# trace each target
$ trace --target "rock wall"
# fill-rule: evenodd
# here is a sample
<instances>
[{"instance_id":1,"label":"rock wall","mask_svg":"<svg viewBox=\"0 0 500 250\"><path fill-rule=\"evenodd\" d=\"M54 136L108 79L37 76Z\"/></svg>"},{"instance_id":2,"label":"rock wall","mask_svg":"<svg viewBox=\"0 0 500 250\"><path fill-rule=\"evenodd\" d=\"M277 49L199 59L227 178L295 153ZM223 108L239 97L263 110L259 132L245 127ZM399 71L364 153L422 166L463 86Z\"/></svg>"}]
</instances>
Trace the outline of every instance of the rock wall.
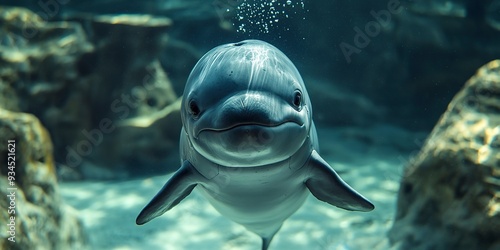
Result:
<instances>
[{"instance_id":1,"label":"rock wall","mask_svg":"<svg viewBox=\"0 0 500 250\"><path fill-rule=\"evenodd\" d=\"M389 235L391 242L400 249L500 249L500 165L500 60L495 60L479 69L476 75L472 77L454 98L430 135L420 152L407 168L399 190L396 219Z\"/></svg>"},{"instance_id":2,"label":"rock wall","mask_svg":"<svg viewBox=\"0 0 500 250\"><path fill-rule=\"evenodd\" d=\"M0 200L0 223L2 227L0 234L0 249L18 250L33 249L84 249L87 242L87 237L80 220L76 218L76 213L62 202L58 188L53 156L53 149L49 134L36 117L30 114L8 111L0 108L0 161L2 162L0 170L0 192L2 196Z\"/></svg>"},{"instance_id":3,"label":"rock wall","mask_svg":"<svg viewBox=\"0 0 500 250\"><path fill-rule=\"evenodd\" d=\"M122 121L151 116L155 118L165 110L174 107L178 97L160 62L160 55L167 45L167 30L172 22L167 18L160 18L147 15L103 15L97 16L81 14L64 21L50 21L26 9L0 7L1 39L0 64L0 107L10 110L32 113L47 127L54 143L56 166L63 179L126 177L130 174L173 171L178 164L168 167L169 157L178 158L177 147L180 128L180 117L172 120L162 128L132 127L120 125ZM179 112L169 112L174 115Z\"/></svg>"}]
</instances>

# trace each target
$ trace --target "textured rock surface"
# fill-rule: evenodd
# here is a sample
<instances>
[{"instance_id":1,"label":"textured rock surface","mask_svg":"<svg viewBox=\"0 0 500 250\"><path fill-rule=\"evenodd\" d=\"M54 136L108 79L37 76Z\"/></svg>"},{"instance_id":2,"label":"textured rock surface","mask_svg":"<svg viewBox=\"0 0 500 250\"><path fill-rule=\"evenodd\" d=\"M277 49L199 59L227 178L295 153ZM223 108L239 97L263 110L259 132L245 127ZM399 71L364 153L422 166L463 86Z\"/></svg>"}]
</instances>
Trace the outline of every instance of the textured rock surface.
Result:
<instances>
[{"instance_id":1,"label":"textured rock surface","mask_svg":"<svg viewBox=\"0 0 500 250\"><path fill-rule=\"evenodd\" d=\"M0 21L2 25L0 34L2 42L0 46L0 86L4 98L0 99L0 105L7 109L28 111L35 114L43 120L51 120L52 124L48 125L49 129L59 129L64 138L64 132L75 133L87 125L80 121L89 120L89 112L85 105L77 105L84 100L79 91L85 87L80 83L79 76L78 60L84 54L92 51L93 47L86 39L85 33L79 24L67 22L47 23L30 11L20 8L0 8ZM53 113L65 114L64 121L60 119L50 119ZM62 94L71 91L73 94ZM61 123L65 123L64 129ZM66 126L70 123L74 126Z\"/></svg>"},{"instance_id":2,"label":"textured rock surface","mask_svg":"<svg viewBox=\"0 0 500 250\"><path fill-rule=\"evenodd\" d=\"M101 116L93 119L101 119L105 117L115 118L119 116L123 119L155 112L175 101L177 97L172 88L169 80L159 65L158 58L167 41L167 29L172 22L166 18L158 18L147 15L123 15L109 16L97 16L86 20L91 26L88 30L89 38L96 47L95 52L82 61L86 69L92 72L92 76L96 82L93 82L90 93L92 110L96 111L100 110ZM120 107L117 100L129 106L129 112L124 113L119 111Z\"/></svg>"},{"instance_id":3,"label":"textured rock surface","mask_svg":"<svg viewBox=\"0 0 500 250\"><path fill-rule=\"evenodd\" d=\"M398 209L394 225L389 234L391 241L400 249L500 249L499 231L500 227L500 60L496 60L479 69L477 73L454 98L427 140L421 151L409 165L402 181L398 199Z\"/></svg>"},{"instance_id":4,"label":"textured rock surface","mask_svg":"<svg viewBox=\"0 0 500 250\"><path fill-rule=\"evenodd\" d=\"M86 237L82 225L71 208L62 202L58 188L52 152L52 144L48 132L41 124L37 118L30 114L8 111L0 108L0 161L2 162L0 172L0 182L2 199L0 199L0 223L4 229L0 231L0 248L13 250L36 249L82 249L86 244ZM15 175L14 186L9 185L7 178L8 169L6 165L8 152L7 140L15 140ZM12 235L4 228L10 221L10 216L15 216L15 243L6 239ZM12 205L7 197L11 191L6 188L18 188L13 191L15 195L15 214L8 214L8 207Z\"/></svg>"},{"instance_id":5,"label":"textured rock surface","mask_svg":"<svg viewBox=\"0 0 500 250\"><path fill-rule=\"evenodd\" d=\"M178 19L203 19L208 16L215 16L216 14L213 10L213 5L212 1L198 0L171 0L167 1L151 0L136 1L118 0L107 0L103 1L95 0L91 0L83 2L77 1L68 1L58 0L54 2L49 1L43 2L35 2L28 0L4 0L2 3L7 5L24 6L38 12L48 12L43 8L46 6L52 7L53 16L57 16L64 15L65 12L78 12L104 14L137 13L147 13L172 17ZM220 2L228 0L220 0Z\"/></svg>"},{"instance_id":6,"label":"textured rock surface","mask_svg":"<svg viewBox=\"0 0 500 250\"><path fill-rule=\"evenodd\" d=\"M166 30L170 25L170 20L166 18L158 18L147 15L111 15L92 17L89 30L90 39L96 48L92 55L84 59L85 68L92 70L91 76L94 81L89 93L91 109L94 113L93 118L93 127L89 128L86 133L80 133L79 141L68 148L65 162L70 166L81 162L84 176L95 178L125 177L131 174L142 174L175 170L166 166L169 156L178 158L177 146L180 128L180 115L173 111L170 122L161 128L143 127L139 129L127 126L118 126L121 121L131 119L157 116L177 100L177 96L168 77L160 65L159 57L167 42ZM86 146L91 145L91 150L86 150ZM105 166L106 170L98 169Z\"/></svg>"},{"instance_id":7,"label":"textured rock surface","mask_svg":"<svg viewBox=\"0 0 500 250\"><path fill-rule=\"evenodd\" d=\"M113 166L113 164L121 164L114 168L108 168L105 170L96 168L89 162L84 163L82 169L85 176L92 178L125 178L129 176L146 175L153 175L159 172L174 172L179 166L179 153L178 148L179 134L182 126L180 118L180 97L177 101L156 112L141 116L135 116L131 118L117 121L112 133L108 133L100 146L105 150L99 150L94 157L100 160L101 164L109 166ZM121 167L127 169L127 172L119 171ZM121 159L120 163L115 159Z\"/></svg>"},{"instance_id":8,"label":"textured rock surface","mask_svg":"<svg viewBox=\"0 0 500 250\"><path fill-rule=\"evenodd\" d=\"M172 24L169 19L143 15L103 15L99 16L81 15L68 21L47 21L31 11L20 8L2 8L0 10L1 33L0 54L0 98L0 106L6 109L31 113L38 117L50 132L54 146L56 165L65 178L81 178L86 175L105 178L117 177L113 173L125 176L139 168L143 167L149 170L165 170L165 159L177 153L172 147L160 148L155 151L164 156L151 159L150 155L132 154L130 148L150 148L161 140L160 145L178 143L179 127L174 121L164 127L163 136L150 139L148 128L144 128L140 131L128 132L126 127L122 127L114 133L118 123L123 120L155 115L177 100L177 95L160 63L159 57L167 42L166 30ZM133 133L135 139L127 141ZM108 171L98 171L104 167ZM148 167L153 161L154 167Z\"/></svg>"}]
</instances>

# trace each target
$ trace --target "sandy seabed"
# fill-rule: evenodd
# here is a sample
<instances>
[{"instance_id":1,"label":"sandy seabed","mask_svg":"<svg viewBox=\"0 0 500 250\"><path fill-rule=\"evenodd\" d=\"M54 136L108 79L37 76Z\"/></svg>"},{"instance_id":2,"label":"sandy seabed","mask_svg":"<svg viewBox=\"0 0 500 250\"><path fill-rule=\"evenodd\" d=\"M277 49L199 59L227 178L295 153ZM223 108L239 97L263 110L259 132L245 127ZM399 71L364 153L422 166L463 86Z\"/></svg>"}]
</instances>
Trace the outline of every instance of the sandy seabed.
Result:
<instances>
[{"instance_id":1,"label":"sandy seabed","mask_svg":"<svg viewBox=\"0 0 500 250\"><path fill-rule=\"evenodd\" d=\"M303 206L287 220L272 242L269 250L288 249L348 250L353 249L389 249L386 235L394 220L396 197L403 166L411 154L407 148L402 150L396 140L415 140L419 136L399 131L395 132L386 128L369 130L367 135L362 136L358 133L325 129L319 130L322 157L329 162L345 181L375 204L375 210L367 213L346 211L317 200L311 194ZM142 226L136 226L135 219L140 211L169 179L170 175L164 175L141 179L121 181L63 183L59 186L65 202L76 209L83 221L89 235L91 249L163 249L174 250L178 249L251 250L260 249L260 238L243 227L220 215L196 190L178 205L160 217Z\"/></svg>"}]
</instances>

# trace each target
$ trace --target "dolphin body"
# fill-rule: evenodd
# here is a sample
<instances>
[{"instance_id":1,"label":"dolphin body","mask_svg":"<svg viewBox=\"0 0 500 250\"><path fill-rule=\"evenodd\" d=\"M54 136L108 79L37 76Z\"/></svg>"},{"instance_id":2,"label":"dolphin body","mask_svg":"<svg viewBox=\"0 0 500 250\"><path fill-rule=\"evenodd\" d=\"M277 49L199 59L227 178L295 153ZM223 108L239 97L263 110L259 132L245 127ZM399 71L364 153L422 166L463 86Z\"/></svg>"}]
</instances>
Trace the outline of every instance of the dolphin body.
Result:
<instances>
[{"instance_id":1,"label":"dolphin body","mask_svg":"<svg viewBox=\"0 0 500 250\"><path fill-rule=\"evenodd\" d=\"M241 42L218 46L204 55L194 67L186 83L181 109L183 126L180 138L181 166L137 217L136 224L142 225L170 210L197 188L204 196L221 214L242 225L262 238L262 249L266 250L282 223L302 205L310 191L317 199L344 209L354 211L369 211L374 209L374 205L344 182L340 177L318 153L319 149L317 134L312 118L312 107L303 80L293 63L277 48L265 42L257 40L246 40Z\"/></svg>"}]
</instances>

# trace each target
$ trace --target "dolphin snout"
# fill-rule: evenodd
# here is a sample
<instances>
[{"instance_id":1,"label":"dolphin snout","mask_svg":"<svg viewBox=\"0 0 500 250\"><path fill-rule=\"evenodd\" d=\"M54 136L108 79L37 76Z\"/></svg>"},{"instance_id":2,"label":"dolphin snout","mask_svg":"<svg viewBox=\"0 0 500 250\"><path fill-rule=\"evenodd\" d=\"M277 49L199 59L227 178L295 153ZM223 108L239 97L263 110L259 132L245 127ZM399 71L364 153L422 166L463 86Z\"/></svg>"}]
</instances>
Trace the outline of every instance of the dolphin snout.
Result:
<instances>
[{"instance_id":1,"label":"dolphin snout","mask_svg":"<svg viewBox=\"0 0 500 250\"><path fill-rule=\"evenodd\" d=\"M306 117L301 113L296 110L280 97L267 92L249 91L242 91L223 100L206 112L202 116L194 125L193 134L196 138L203 131L207 130L214 131L223 131L233 129L240 126L249 125L256 125L266 127L275 127L289 122L293 122L300 126L304 125Z\"/></svg>"},{"instance_id":2,"label":"dolphin snout","mask_svg":"<svg viewBox=\"0 0 500 250\"><path fill-rule=\"evenodd\" d=\"M272 118L273 109L279 109L277 101L269 97L262 96L262 94L245 94L241 95L233 96L224 101L221 105L215 121L215 126L221 128L228 128L240 125L249 124L254 124L270 126L278 125L283 122Z\"/></svg>"}]
</instances>

